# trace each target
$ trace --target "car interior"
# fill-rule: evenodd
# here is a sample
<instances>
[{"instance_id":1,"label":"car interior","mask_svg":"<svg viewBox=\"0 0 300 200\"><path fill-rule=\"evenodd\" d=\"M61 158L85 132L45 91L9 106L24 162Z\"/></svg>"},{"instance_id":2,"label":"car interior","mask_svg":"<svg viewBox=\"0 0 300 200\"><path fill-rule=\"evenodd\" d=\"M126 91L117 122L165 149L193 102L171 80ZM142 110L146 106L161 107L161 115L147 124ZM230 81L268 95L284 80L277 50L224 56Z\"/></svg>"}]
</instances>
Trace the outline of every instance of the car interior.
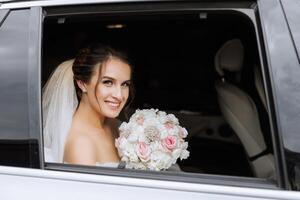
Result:
<instances>
[{"instance_id":1,"label":"car interior","mask_svg":"<svg viewBox=\"0 0 300 200\"><path fill-rule=\"evenodd\" d=\"M190 156L187 160L177 161L183 172L211 174L275 179L275 167L268 110L255 30L252 21L244 14L232 11L208 11L194 12L184 12L129 14L94 14L62 16L49 16L44 19L43 33L42 87L59 63L74 57L79 49L90 43L103 43L127 53L133 66L133 80L136 92L134 101L131 107L132 112L137 109L156 108L173 114L179 119L180 125L186 128L189 133L188 137ZM121 116L119 120L127 120Z\"/></svg>"}]
</instances>

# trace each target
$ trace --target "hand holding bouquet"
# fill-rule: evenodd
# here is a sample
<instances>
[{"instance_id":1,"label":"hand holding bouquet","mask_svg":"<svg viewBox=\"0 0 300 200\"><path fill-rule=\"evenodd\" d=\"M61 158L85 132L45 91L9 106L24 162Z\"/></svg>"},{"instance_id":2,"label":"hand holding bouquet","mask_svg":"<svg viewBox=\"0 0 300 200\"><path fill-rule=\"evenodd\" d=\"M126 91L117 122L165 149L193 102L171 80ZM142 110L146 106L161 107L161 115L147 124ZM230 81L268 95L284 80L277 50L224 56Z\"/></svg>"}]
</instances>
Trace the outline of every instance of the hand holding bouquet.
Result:
<instances>
[{"instance_id":1,"label":"hand holding bouquet","mask_svg":"<svg viewBox=\"0 0 300 200\"><path fill-rule=\"evenodd\" d=\"M126 167L136 169L164 170L169 168L173 164L175 164L178 158L185 159L189 156L189 151L187 151L188 143L184 141L188 133L187 133L186 129L180 126L177 118L172 114L167 114L156 109L146 109L142 110L137 110L131 117L128 123L123 122L119 128L120 137L116 139L116 146L121 160L126 162Z\"/></svg>"}]
</instances>

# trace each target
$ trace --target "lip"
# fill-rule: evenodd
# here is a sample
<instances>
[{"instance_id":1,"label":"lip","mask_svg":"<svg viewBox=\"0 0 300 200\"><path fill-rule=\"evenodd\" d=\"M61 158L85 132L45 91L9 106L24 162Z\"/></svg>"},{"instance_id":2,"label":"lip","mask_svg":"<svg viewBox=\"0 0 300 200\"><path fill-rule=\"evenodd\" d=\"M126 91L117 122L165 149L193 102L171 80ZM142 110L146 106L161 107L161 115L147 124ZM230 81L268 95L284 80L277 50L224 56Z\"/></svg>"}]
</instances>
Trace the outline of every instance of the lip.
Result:
<instances>
[{"instance_id":1,"label":"lip","mask_svg":"<svg viewBox=\"0 0 300 200\"><path fill-rule=\"evenodd\" d=\"M105 101L106 105L112 110L118 110L121 104L121 102L111 101Z\"/></svg>"}]
</instances>

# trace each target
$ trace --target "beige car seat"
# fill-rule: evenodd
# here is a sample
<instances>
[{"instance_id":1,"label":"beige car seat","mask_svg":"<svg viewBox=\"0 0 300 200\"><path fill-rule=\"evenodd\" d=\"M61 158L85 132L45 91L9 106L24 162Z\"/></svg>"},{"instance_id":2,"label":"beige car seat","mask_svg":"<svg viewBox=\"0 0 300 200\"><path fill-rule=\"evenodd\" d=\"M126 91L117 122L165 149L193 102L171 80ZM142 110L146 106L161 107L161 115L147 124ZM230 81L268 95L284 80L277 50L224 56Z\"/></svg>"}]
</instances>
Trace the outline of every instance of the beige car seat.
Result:
<instances>
[{"instance_id":1,"label":"beige car seat","mask_svg":"<svg viewBox=\"0 0 300 200\"><path fill-rule=\"evenodd\" d=\"M227 42L220 48L215 57L215 67L218 74L220 75L221 79L216 82L216 89L218 96L219 105L225 119L236 133L242 143L249 158L249 160L255 176L262 178L274 178L275 172L274 158L272 154L266 154L267 147L261 129L258 112L256 106L250 96L235 85L226 80L225 71L227 71L236 74L236 79L239 79L239 75L243 65L244 53L244 47L239 39L235 39Z\"/></svg>"},{"instance_id":2,"label":"beige car seat","mask_svg":"<svg viewBox=\"0 0 300 200\"><path fill-rule=\"evenodd\" d=\"M255 86L258 92L260 98L266 110L269 110L267 109L266 98L265 91L264 89L262 76L261 76L258 66L256 65L254 69L254 74Z\"/></svg>"}]
</instances>

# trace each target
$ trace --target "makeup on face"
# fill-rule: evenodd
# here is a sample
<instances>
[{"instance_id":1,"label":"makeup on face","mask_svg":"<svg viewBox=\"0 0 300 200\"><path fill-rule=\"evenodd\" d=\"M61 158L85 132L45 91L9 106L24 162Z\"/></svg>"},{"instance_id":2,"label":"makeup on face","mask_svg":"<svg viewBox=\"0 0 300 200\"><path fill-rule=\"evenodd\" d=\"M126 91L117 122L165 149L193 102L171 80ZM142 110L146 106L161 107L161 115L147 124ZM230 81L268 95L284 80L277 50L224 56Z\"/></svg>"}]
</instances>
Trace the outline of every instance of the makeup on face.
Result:
<instances>
[{"instance_id":1,"label":"makeup on face","mask_svg":"<svg viewBox=\"0 0 300 200\"><path fill-rule=\"evenodd\" d=\"M123 108L126 103L129 96L129 87L131 83L131 69L129 65L125 63L118 59L109 59L101 68L101 72L96 88L96 96L98 105L100 112L103 116L112 118L117 117Z\"/></svg>"}]
</instances>

